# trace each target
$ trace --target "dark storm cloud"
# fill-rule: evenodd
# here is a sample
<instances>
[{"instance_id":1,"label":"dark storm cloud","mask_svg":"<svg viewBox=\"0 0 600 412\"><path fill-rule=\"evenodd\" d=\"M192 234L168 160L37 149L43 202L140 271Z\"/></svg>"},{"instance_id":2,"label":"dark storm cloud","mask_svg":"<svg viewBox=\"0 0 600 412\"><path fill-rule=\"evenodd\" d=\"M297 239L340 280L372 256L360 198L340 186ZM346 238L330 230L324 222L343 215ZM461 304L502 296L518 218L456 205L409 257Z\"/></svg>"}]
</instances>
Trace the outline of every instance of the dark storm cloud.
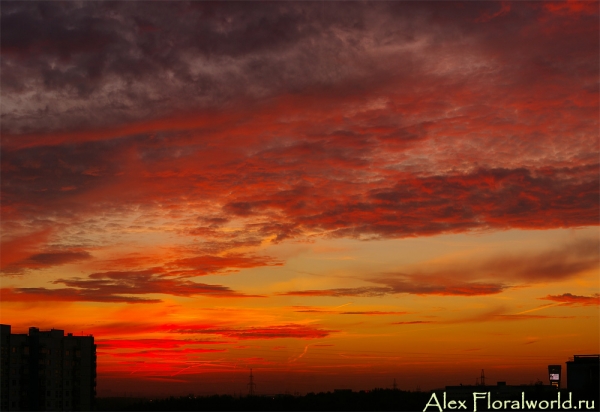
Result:
<instances>
[{"instance_id":1,"label":"dark storm cloud","mask_svg":"<svg viewBox=\"0 0 600 412\"><path fill-rule=\"evenodd\" d=\"M4 2L2 13L2 86L8 100L2 129L12 131L72 127L96 125L108 120L112 122L146 117L158 110L171 112L209 104L220 104L240 94L263 95L274 90L297 90L314 82L325 84L346 76L350 70L335 66L335 62L349 43L357 41L364 18L362 6L349 4L341 11L327 4L316 8L306 4L284 3L261 6L244 2L211 3L207 2L110 2L65 3L49 2ZM39 101L32 106L19 105L19 95L35 92ZM335 34L338 30L352 35L352 39L343 39ZM58 104L66 97L77 105ZM278 53L291 53L291 58L282 60ZM320 56L309 64L313 51Z\"/></svg>"},{"instance_id":2,"label":"dark storm cloud","mask_svg":"<svg viewBox=\"0 0 600 412\"><path fill-rule=\"evenodd\" d=\"M508 10L500 3L484 2L463 7L461 3L354 2L336 3L291 2L269 3L233 2L2 2L2 48L3 132L17 133L32 131L98 127L221 105L229 101L322 89L339 96L357 95L375 86L382 87L393 83L394 76L405 76L409 85L418 77L431 76L427 53L448 52L468 46L478 53L502 56L506 63L502 79L512 83L527 84L540 68L549 76L579 70L585 78L594 78L598 66L586 58L597 50L597 41L591 36L584 42L571 29L576 23L582 31L592 27L595 16L588 8L574 13L571 18L538 5L512 3ZM519 43L520 53L508 52L536 17L543 31L530 30L530 41ZM544 54L549 48L566 58L558 63ZM547 36L553 30L563 30L559 40ZM521 63L517 73L512 68L519 59L527 61L526 70ZM596 91L598 85L592 81L586 86Z\"/></svg>"}]
</instances>

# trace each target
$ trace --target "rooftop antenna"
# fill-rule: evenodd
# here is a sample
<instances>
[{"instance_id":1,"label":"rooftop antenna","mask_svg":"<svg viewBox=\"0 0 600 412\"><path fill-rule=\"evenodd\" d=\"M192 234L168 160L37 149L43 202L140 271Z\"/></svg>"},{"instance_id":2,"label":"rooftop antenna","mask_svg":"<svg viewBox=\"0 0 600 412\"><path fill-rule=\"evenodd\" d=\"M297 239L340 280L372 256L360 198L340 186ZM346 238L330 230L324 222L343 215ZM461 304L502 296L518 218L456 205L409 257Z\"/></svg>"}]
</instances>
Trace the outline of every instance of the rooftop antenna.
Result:
<instances>
[{"instance_id":1,"label":"rooftop antenna","mask_svg":"<svg viewBox=\"0 0 600 412\"><path fill-rule=\"evenodd\" d=\"M249 384L248 382L249 392L249 396L253 396L254 394L254 390L255 384L253 380L252 368L251 370L250 368Z\"/></svg>"}]
</instances>

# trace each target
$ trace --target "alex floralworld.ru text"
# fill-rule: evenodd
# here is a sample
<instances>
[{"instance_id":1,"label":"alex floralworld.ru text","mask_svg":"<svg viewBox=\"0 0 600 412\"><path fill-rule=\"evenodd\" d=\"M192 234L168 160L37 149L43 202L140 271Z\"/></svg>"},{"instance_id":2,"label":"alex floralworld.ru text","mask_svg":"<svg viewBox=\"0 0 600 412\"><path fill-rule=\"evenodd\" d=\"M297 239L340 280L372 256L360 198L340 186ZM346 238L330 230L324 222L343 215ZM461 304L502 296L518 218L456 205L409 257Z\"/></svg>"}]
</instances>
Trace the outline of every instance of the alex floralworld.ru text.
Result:
<instances>
[{"instance_id":1,"label":"alex floralworld.ru text","mask_svg":"<svg viewBox=\"0 0 600 412\"><path fill-rule=\"evenodd\" d=\"M456 400L447 400L446 391L441 398L436 393L432 393L431 397L422 412L431 411L468 410L477 411L478 405L481 409L484 405L487 410L543 410L547 409L554 410L595 410L595 400L588 401L584 399L574 403L572 399L572 394L570 391L567 399L561 399L561 393L558 391L556 399L548 400L528 400L525 396L525 392L521 392L521 399L517 400L496 400L492 399L491 392L473 392L472 399Z\"/></svg>"}]
</instances>

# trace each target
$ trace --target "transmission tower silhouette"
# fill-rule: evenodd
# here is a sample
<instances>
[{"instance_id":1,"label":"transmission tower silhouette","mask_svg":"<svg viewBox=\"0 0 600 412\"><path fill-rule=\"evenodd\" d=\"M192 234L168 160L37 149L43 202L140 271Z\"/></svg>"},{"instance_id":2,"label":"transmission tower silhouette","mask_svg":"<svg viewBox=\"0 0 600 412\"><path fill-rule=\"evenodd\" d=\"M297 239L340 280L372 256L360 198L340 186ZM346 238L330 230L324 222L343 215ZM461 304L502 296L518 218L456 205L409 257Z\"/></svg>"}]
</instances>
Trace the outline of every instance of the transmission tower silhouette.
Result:
<instances>
[{"instance_id":1,"label":"transmission tower silhouette","mask_svg":"<svg viewBox=\"0 0 600 412\"><path fill-rule=\"evenodd\" d=\"M254 394L255 382L254 384L253 378L252 369L250 369L249 382L247 385L248 385L249 391L248 395L251 396L255 395Z\"/></svg>"},{"instance_id":2,"label":"transmission tower silhouette","mask_svg":"<svg viewBox=\"0 0 600 412\"><path fill-rule=\"evenodd\" d=\"M482 368L481 372L480 383L481 381L481 386L485 386L485 378L484 371Z\"/></svg>"},{"instance_id":3,"label":"transmission tower silhouette","mask_svg":"<svg viewBox=\"0 0 600 412\"><path fill-rule=\"evenodd\" d=\"M397 390L397 385L396 380L394 377L393 384L393 390Z\"/></svg>"}]
</instances>

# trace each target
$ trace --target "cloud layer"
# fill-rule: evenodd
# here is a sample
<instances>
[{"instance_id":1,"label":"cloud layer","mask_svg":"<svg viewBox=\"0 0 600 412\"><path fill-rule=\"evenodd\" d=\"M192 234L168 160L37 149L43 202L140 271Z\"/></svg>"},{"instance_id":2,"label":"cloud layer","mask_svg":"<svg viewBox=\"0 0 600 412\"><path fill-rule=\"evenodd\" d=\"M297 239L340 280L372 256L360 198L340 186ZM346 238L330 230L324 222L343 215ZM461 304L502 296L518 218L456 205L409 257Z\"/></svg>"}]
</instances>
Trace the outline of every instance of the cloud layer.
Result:
<instances>
[{"instance_id":1,"label":"cloud layer","mask_svg":"<svg viewBox=\"0 0 600 412\"><path fill-rule=\"evenodd\" d=\"M498 294L510 288L547 282L567 280L597 269L600 256L600 244L598 239L590 238L568 243L559 248L541 252L516 255L509 255L498 252L492 257L475 259L447 261L440 265L421 265L425 268L405 273L384 273L367 275L362 279L379 286L365 286L350 288L314 290L300 290L281 292L283 296L329 297L375 297L393 294L434 295L445 296L473 296ZM593 301L594 298L587 298L567 294L560 296L549 296L545 299L575 303L580 302Z\"/></svg>"},{"instance_id":2,"label":"cloud layer","mask_svg":"<svg viewBox=\"0 0 600 412\"><path fill-rule=\"evenodd\" d=\"M6 299L154 303L161 300L147 295L248 297L220 284L197 283L192 278L286 263L255 251L265 245L322 238L386 239L496 230L569 228L597 225L600 212L598 115L598 14L587 5L558 7L543 3L481 3L465 9L456 3L433 6L427 3L352 3L341 10L333 4L283 3L271 8L241 3L154 3L146 8L137 3L94 4L5 2L2 15L2 270L5 275L33 274L60 267L88 264L79 278L54 278L55 289L42 285L6 288ZM566 279L589 269L598 262L597 246L575 245L570 249L533 256L500 256L494 260L431 272L374 274L363 287L279 291L286 296L378 297L393 294L472 296L498 294L517 284ZM101 253L132 241L137 246L154 233L177 240L168 253L159 245L139 255Z\"/></svg>"}]
</instances>

